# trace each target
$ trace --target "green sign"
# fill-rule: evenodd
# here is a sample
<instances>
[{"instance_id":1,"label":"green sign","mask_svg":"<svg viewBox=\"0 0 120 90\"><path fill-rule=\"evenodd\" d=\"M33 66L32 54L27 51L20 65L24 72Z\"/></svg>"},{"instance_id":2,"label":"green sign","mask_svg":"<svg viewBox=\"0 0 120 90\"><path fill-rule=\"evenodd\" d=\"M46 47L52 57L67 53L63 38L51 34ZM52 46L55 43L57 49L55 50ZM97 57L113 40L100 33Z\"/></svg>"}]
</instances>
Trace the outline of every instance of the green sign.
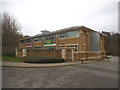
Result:
<instances>
[{"instance_id":1,"label":"green sign","mask_svg":"<svg viewBox=\"0 0 120 90\"><path fill-rule=\"evenodd\" d=\"M54 44L53 41L54 40L48 40L43 43L46 45Z\"/></svg>"}]
</instances>

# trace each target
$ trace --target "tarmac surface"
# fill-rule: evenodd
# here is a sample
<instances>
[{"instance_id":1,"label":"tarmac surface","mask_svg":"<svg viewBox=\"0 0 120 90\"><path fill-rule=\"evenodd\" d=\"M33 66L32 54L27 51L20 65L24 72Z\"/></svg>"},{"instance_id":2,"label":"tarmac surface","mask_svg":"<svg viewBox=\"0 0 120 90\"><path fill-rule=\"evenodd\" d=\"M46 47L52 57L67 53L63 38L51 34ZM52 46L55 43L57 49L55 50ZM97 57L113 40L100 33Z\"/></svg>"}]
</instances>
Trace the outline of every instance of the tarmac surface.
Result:
<instances>
[{"instance_id":1,"label":"tarmac surface","mask_svg":"<svg viewBox=\"0 0 120 90\"><path fill-rule=\"evenodd\" d=\"M69 62L55 63L31 63L17 62L4 62L3 61L2 66L7 67L15 67L28 68L38 68L47 67L51 67L64 66L70 65L79 64L82 62L80 61L76 61L74 62ZM92 62L97 62L95 61L89 61Z\"/></svg>"},{"instance_id":2,"label":"tarmac surface","mask_svg":"<svg viewBox=\"0 0 120 90\"><path fill-rule=\"evenodd\" d=\"M70 64L66 66L67 65L62 66L64 65L59 66L38 68L33 67L31 68L25 67L27 68L19 67L2 67L2 84L3 88L118 88L118 61L116 60L112 60L112 59L109 61L103 61L97 62L99 61L93 62L86 62L85 64L81 64L79 61L76 65L75 63L70 65ZM115 57L114 59L116 59Z\"/></svg>"}]
</instances>

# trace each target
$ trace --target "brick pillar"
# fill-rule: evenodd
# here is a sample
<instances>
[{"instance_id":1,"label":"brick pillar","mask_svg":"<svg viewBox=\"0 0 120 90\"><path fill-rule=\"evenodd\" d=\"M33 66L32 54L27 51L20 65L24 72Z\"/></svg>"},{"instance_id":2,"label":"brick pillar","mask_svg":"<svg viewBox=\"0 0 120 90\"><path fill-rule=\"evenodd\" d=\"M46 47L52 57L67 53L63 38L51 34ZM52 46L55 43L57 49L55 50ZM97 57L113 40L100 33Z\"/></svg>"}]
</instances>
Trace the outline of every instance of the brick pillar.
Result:
<instances>
[{"instance_id":1,"label":"brick pillar","mask_svg":"<svg viewBox=\"0 0 120 90\"><path fill-rule=\"evenodd\" d=\"M102 48L103 46L102 51L105 51L104 44L104 37L102 37L102 38L103 43Z\"/></svg>"},{"instance_id":2,"label":"brick pillar","mask_svg":"<svg viewBox=\"0 0 120 90\"><path fill-rule=\"evenodd\" d=\"M82 51L82 41L83 31L81 29L80 34L78 38L78 51Z\"/></svg>"},{"instance_id":3,"label":"brick pillar","mask_svg":"<svg viewBox=\"0 0 120 90\"><path fill-rule=\"evenodd\" d=\"M84 51L83 44L83 33L84 35L83 30L81 30L80 33L80 42L79 40L80 47L79 51Z\"/></svg>"},{"instance_id":4,"label":"brick pillar","mask_svg":"<svg viewBox=\"0 0 120 90\"><path fill-rule=\"evenodd\" d=\"M104 54L103 55L103 60L105 60L105 53L104 42L104 35L102 38L103 45L102 43L102 50Z\"/></svg>"},{"instance_id":5,"label":"brick pillar","mask_svg":"<svg viewBox=\"0 0 120 90\"><path fill-rule=\"evenodd\" d=\"M84 57L86 60L87 52L85 51L88 51L88 34L87 36L88 32L81 30L83 31L80 31L79 44L80 48L79 46L79 51L83 52L84 53Z\"/></svg>"},{"instance_id":6,"label":"brick pillar","mask_svg":"<svg viewBox=\"0 0 120 90\"><path fill-rule=\"evenodd\" d=\"M42 49L44 49L44 38L42 38Z\"/></svg>"},{"instance_id":7,"label":"brick pillar","mask_svg":"<svg viewBox=\"0 0 120 90\"><path fill-rule=\"evenodd\" d=\"M34 39L31 39L31 48L33 51L34 47Z\"/></svg>"},{"instance_id":8,"label":"brick pillar","mask_svg":"<svg viewBox=\"0 0 120 90\"><path fill-rule=\"evenodd\" d=\"M56 50L59 50L59 42L58 33L56 36Z\"/></svg>"},{"instance_id":9,"label":"brick pillar","mask_svg":"<svg viewBox=\"0 0 120 90\"><path fill-rule=\"evenodd\" d=\"M102 37L100 35L100 51L102 51Z\"/></svg>"},{"instance_id":10,"label":"brick pillar","mask_svg":"<svg viewBox=\"0 0 120 90\"><path fill-rule=\"evenodd\" d=\"M89 47L88 36L88 32L86 32L86 51L89 51Z\"/></svg>"},{"instance_id":11,"label":"brick pillar","mask_svg":"<svg viewBox=\"0 0 120 90\"><path fill-rule=\"evenodd\" d=\"M83 42L83 51L88 51L88 38L87 40L88 36L86 31L84 31L83 34L83 40L82 38Z\"/></svg>"},{"instance_id":12,"label":"brick pillar","mask_svg":"<svg viewBox=\"0 0 120 90\"><path fill-rule=\"evenodd\" d=\"M74 61L74 49L72 49L72 61Z\"/></svg>"}]
</instances>

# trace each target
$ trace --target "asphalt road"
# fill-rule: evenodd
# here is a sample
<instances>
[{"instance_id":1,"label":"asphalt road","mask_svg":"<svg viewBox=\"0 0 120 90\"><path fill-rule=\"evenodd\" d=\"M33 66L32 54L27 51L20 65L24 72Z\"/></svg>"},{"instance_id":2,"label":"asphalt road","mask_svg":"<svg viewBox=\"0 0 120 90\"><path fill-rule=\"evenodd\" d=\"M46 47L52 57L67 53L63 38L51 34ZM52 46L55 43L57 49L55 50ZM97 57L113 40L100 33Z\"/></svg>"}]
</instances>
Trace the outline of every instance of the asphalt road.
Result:
<instances>
[{"instance_id":1,"label":"asphalt road","mask_svg":"<svg viewBox=\"0 0 120 90\"><path fill-rule=\"evenodd\" d=\"M97 62L91 63L83 64L68 66L55 67L39 68L25 68L7 67L2 67L3 71L2 76L3 74L2 81L3 88L118 88L118 64L117 62L109 61L99 61L101 62Z\"/></svg>"}]
</instances>

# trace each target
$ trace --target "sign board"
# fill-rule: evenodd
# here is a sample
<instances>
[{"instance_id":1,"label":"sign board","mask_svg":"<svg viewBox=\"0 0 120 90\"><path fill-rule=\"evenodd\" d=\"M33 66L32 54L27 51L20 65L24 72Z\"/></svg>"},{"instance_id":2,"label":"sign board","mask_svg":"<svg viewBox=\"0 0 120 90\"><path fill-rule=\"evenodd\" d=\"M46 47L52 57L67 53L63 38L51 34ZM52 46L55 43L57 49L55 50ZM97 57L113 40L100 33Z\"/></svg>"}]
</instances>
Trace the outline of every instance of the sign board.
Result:
<instances>
[{"instance_id":1,"label":"sign board","mask_svg":"<svg viewBox=\"0 0 120 90\"><path fill-rule=\"evenodd\" d=\"M31 43L26 43L26 47L31 47Z\"/></svg>"},{"instance_id":2,"label":"sign board","mask_svg":"<svg viewBox=\"0 0 120 90\"><path fill-rule=\"evenodd\" d=\"M52 40L48 40L44 42L44 45L53 45L57 42Z\"/></svg>"}]
</instances>

